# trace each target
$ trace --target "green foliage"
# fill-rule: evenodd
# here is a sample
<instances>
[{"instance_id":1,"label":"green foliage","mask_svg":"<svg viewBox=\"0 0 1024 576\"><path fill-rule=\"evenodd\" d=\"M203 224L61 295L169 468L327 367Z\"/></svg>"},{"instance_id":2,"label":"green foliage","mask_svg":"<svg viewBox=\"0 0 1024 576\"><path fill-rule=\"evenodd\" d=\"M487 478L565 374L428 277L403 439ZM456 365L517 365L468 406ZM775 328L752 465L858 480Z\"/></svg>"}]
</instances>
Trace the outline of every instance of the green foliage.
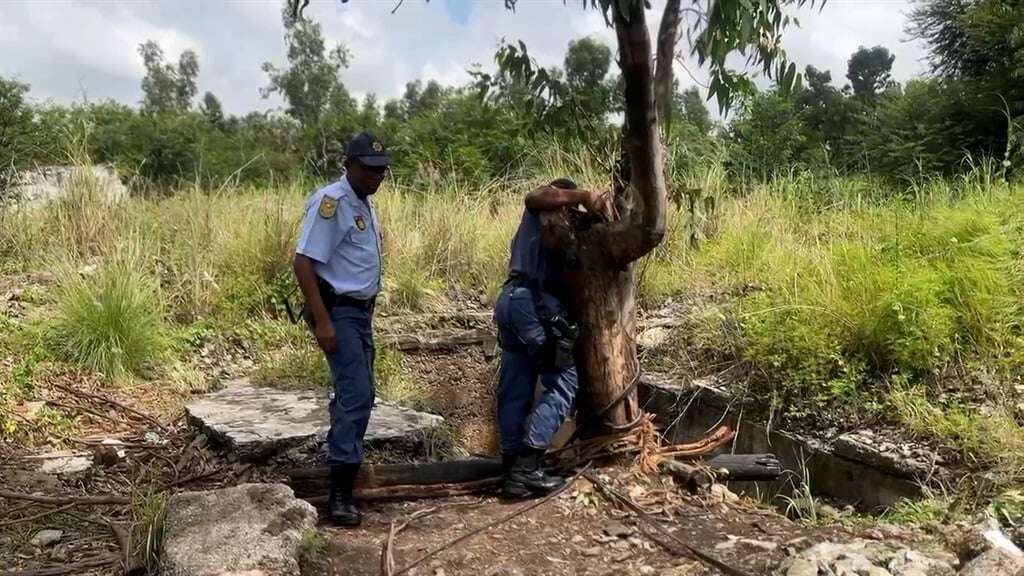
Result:
<instances>
[{"instance_id":1,"label":"green foliage","mask_svg":"<svg viewBox=\"0 0 1024 576\"><path fill-rule=\"evenodd\" d=\"M310 529L303 532L301 537L299 546L302 553L308 558L313 558L317 557L323 553L326 547L326 540L319 532L314 529Z\"/></svg>"},{"instance_id":2,"label":"green foliage","mask_svg":"<svg viewBox=\"0 0 1024 576\"><path fill-rule=\"evenodd\" d=\"M959 507L955 499L946 493L936 494L928 490L928 496L922 499L902 499L883 513L882 519L893 524L921 525L922 524L951 522L962 518L966 515Z\"/></svg>"},{"instance_id":3,"label":"green foliage","mask_svg":"<svg viewBox=\"0 0 1024 576\"><path fill-rule=\"evenodd\" d=\"M142 559L148 572L155 573L159 568L167 510L167 502L168 496L164 493L139 494L133 497L132 504L131 534L129 540L133 547L132 557Z\"/></svg>"},{"instance_id":4,"label":"green foliage","mask_svg":"<svg viewBox=\"0 0 1024 576\"><path fill-rule=\"evenodd\" d=\"M808 151L807 139L802 123L792 99L780 93L772 92L754 95L731 126L736 144L730 156L733 171L738 174L752 176L763 181L787 173L804 160Z\"/></svg>"},{"instance_id":5,"label":"green foliage","mask_svg":"<svg viewBox=\"0 0 1024 576\"><path fill-rule=\"evenodd\" d=\"M893 85L891 78L891 71L895 58L884 46L876 46L870 49L861 46L849 59L847 77L850 80L854 96L861 99L872 100L876 98L880 92Z\"/></svg>"},{"instance_id":6,"label":"green foliage","mask_svg":"<svg viewBox=\"0 0 1024 576\"><path fill-rule=\"evenodd\" d=\"M173 111L181 112L189 109L197 91L196 82L199 70L198 56L191 50L187 50L182 53L176 67L164 61L164 52L156 42L149 40L139 46L139 53L142 58L146 73L142 81L143 100L142 104L144 112L151 113Z\"/></svg>"},{"instance_id":7,"label":"green foliage","mask_svg":"<svg viewBox=\"0 0 1024 576\"><path fill-rule=\"evenodd\" d=\"M399 350L386 346L377 346L374 368L377 397L383 400L414 409L425 410L431 409L428 399L424 396L424 391L415 385L402 362L403 354Z\"/></svg>"},{"instance_id":8,"label":"green foliage","mask_svg":"<svg viewBox=\"0 0 1024 576\"><path fill-rule=\"evenodd\" d=\"M308 341L297 347L286 349L283 354L266 358L261 364L254 376L254 381L259 385L288 390L329 389L331 382L330 373L327 362L322 351L312 342Z\"/></svg>"},{"instance_id":9,"label":"green foliage","mask_svg":"<svg viewBox=\"0 0 1024 576\"><path fill-rule=\"evenodd\" d=\"M728 270L736 283L758 285L760 289L740 299L729 316L740 325L740 355L787 384L782 389L808 398L846 396L878 387L891 375L898 374L920 381L930 381L952 364L976 357L981 361L1008 363L1020 346L1017 334L1019 303L1014 290L1019 272L1006 225L1017 220L1017 210L994 198L973 198L914 209L900 202L886 201L859 209L845 207L842 212L819 211L796 197L791 186L782 196L760 196L750 202L751 212L732 216L696 258L696 263L717 271ZM730 341L734 334L724 327L717 337Z\"/></svg>"},{"instance_id":10,"label":"green foliage","mask_svg":"<svg viewBox=\"0 0 1024 576\"><path fill-rule=\"evenodd\" d=\"M16 170L24 166L33 155L33 147L35 143L35 131L34 114L25 97L29 87L27 85L0 77L0 206L4 199L3 192L12 183Z\"/></svg>"},{"instance_id":11,"label":"green foliage","mask_svg":"<svg viewBox=\"0 0 1024 576\"><path fill-rule=\"evenodd\" d=\"M138 267L138 261L124 260L106 263L87 276L69 270L57 294L58 313L53 326L52 345L59 355L85 368L97 371L111 378L121 378L141 374L160 360L168 345L166 330L163 321L163 306L157 283Z\"/></svg>"}]
</instances>

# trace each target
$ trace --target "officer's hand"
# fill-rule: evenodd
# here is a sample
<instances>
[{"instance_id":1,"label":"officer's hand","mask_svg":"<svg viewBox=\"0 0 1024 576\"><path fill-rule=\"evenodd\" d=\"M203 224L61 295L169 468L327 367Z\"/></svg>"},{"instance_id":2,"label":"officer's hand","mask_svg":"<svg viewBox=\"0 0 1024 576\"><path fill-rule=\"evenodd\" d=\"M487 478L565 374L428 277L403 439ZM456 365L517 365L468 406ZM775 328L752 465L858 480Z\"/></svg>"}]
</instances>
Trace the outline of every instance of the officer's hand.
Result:
<instances>
[{"instance_id":1,"label":"officer's hand","mask_svg":"<svg viewBox=\"0 0 1024 576\"><path fill-rule=\"evenodd\" d=\"M332 322L323 322L316 325L314 331L318 344L324 352L329 354L337 351L337 342L335 329Z\"/></svg>"},{"instance_id":2,"label":"officer's hand","mask_svg":"<svg viewBox=\"0 0 1024 576\"><path fill-rule=\"evenodd\" d=\"M584 198L584 206L588 212L602 216L607 221L613 221L615 213L611 195L609 191L588 190Z\"/></svg>"}]
</instances>

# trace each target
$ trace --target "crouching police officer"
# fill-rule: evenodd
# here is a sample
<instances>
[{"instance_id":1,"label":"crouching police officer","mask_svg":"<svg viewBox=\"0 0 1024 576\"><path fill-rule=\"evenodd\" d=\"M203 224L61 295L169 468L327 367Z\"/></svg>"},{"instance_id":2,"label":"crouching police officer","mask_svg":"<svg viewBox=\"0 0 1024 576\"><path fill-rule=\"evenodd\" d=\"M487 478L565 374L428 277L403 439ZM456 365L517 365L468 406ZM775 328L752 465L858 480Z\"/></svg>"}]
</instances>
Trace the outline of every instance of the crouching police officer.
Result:
<instances>
[{"instance_id":1,"label":"crouching police officer","mask_svg":"<svg viewBox=\"0 0 1024 576\"><path fill-rule=\"evenodd\" d=\"M363 441L375 395L373 369L375 351L372 334L372 318L375 300L380 288L381 266L381 239L377 215L370 198L382 183L392 159L373 134L363 132L354 137L345 148L345 172L341 179L318 190L308 200L302 229L293 262L294 273L307 305L304 315L328 361L332 377L330 400L330 429L327 437L330 472L329 514L338 525L357 526L362 518L352 495L355 479L363 457Z\"/></svg>"},{"instance_id":2,"label":"crouching police officer","mask_svg":"<svg viewBox=\"0 0 1024 576\"><path fill-rule=\"evenodd\" d=\"M565 306L568 295L563 278L564 258L560 252L542 241L540 214L580 204L593 214L608 214L609 203L607 195L578 188L571 179L559 179L528 194L520 224L512 243L508 278L497 300L494 313L502 354L498 390L498 415L503 463L506 471L503 492L506 497L517 498L549 493L562 486L563 479L547 474L541 467L541 458L568 415L575 399L578 381L573 352L578 329ZM544 390L535 404L534 391L538 377Z\"/></svg>"}]
</instances>

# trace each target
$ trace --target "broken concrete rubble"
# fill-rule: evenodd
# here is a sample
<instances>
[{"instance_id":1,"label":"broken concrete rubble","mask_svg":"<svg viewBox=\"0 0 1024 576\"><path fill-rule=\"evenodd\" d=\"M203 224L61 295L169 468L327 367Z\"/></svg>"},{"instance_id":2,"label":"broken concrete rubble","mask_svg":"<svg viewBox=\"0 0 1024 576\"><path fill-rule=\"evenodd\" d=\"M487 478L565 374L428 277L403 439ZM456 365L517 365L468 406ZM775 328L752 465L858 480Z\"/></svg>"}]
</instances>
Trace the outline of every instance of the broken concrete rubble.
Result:
<instances>
[{"instance_id":1,"label":"broken concrete rubble","mask_svg":"<svg viewBox=\"0 0 1024 576\"><path fill-rule=\"evenodd\" d=\"M327 391L287 391L253 386L247 380L237 380L219 391L202 397L186 406L189 421L212 439L217 441L243 459L251 460L271 456L294 447L323 441L329 427ZM379 401L372 412L365 439L368 447L383 446L403 451L416 452L423 451L428 433L444 422L440 416L415 411Z\"/></svg>"},{"instance_id":2,"label":"broken concrete rubble","mask_svg":"<svg viewBox=\"0 0 1024 576\"><path fill-rule=\"evenodd\" d=\"M200 492L186 492L173 495L168 504L163 546L162 573L166 576L207 576L217 574L241 574L248 570L280 576L299 576L299 559L302 538L316 527L317 511L307 502L295 498L290 488L281 484L243 484L229 488Z\"/></svg>"},{"instance_id":3,"label":"broken concrete rubble","mask_svg":"<svg viewBox=\"0 0 1024 576\"><path fill-rule=\"evenodd\" d=\"M820 574L829 574L855 576L950 576L956 574L956 559L948 554L926 553L885 543L857 540L848 543L822 542L803 551L783 565L780 573L789 576L816 576Z\"/></svg>"}]
</instances>

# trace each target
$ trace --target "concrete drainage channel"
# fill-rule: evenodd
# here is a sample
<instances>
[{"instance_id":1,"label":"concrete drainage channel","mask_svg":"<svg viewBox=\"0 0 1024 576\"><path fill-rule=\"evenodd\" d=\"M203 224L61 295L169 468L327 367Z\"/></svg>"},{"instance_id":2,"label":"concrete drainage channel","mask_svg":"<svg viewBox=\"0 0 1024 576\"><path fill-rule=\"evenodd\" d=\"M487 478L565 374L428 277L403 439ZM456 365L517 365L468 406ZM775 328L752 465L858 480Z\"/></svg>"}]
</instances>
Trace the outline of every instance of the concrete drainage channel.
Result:
<instances>
[{"instance_id":1,"label":"concrete drainage channel","mask_svg":"<svg viewBox=\"0 0 1024 576\"><path fill-rule=\"evenodd\" d=\"M679 382L659 375L647 374L640 379L640 404L668 428L666 432L669 441L676 442L705 435L708 431L721 424L730 425L737 434L730 450L739 453L773 453L786 471L780 480L772 482L731 482L730 488L748 495L773 496L777 494L789 495L805 487L815 496L825 496L865 511L879 512L902 499L916 499L922 496L922 483L943 476L939 456L922 447L894 446L883 441L868 431L843 434L828 442L776 429L743 417L744 403L707 378L689 383Z\"/></svg>"}]
</instances>

